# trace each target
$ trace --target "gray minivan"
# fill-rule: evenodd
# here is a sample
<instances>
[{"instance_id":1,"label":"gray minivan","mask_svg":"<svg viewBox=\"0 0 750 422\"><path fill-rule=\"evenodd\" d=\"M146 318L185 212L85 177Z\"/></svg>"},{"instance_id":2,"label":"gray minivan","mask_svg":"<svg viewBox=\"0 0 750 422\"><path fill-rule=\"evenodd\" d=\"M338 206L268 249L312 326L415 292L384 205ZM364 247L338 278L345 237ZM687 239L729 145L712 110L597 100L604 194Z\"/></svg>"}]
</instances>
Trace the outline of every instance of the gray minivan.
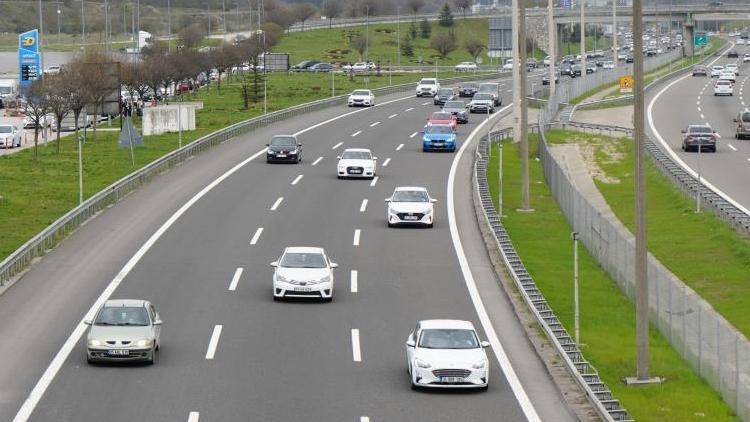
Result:
<instances>
[{"instance_id":1,"label":"gray minivan","mask_svg":"<svg viewBox=\"0 0 750 422\"><path fill-rule=\"evenodd\" d=\"M500 91L500 87L499 83L483 83L479 85L477 93L484 93L491 94L493 99L494 106L502 106L502 99Z\"/></svg>"}]
</instances>

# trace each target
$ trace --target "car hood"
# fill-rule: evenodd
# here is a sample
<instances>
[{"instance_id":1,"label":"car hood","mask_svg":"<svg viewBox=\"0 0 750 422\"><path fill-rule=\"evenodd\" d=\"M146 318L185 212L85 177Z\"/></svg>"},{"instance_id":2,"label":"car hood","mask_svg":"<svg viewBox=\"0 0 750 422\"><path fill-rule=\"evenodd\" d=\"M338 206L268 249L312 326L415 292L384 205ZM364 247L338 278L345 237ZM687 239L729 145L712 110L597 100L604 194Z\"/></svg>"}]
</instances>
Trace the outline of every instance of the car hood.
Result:
<instances>
[{"instance_id":1,"label":"car hood","mask_svg":"<svg viewBox=\"0 0 750 422\"><path fill-rule=\"evenodd\" d=\"M415 357L430 364L434 368L448 368L452 367L463 368L471 368L472 365L487 358L483 348L467 349L433 349L417 348L415 352Z\"/></svg>"},{"instance_id":2,"label":"car hood","mask_svg":"<svg viewBox=\"0 0 750 422\"><path fill-rule=\"evenodd\" d=\"M349 98L354 99L359 99L361 100L368 99L371 97L368 95L350 95Z\"/></svg>"},{"instance_id":3,"label":"car hood","mask_svg":"<svg viewBox=\"0 0 750 422\"><path fill-rule=\"evenodd\" d=\"M464 112L467 111L463 108L443 108L444 113L445 112L449 112L453 114L458 113Z\"/></svg>"},{"instance_id":4,"label":"car hood","mask_svg":"<svg viewBox=\"0 0 750 422\"><path fill-rule=\"evenodd\" d=\"M454 119L444 120L440 119L442 120L431 120L427 123L433 125L448 125L452 124L453 120Z\"/></svg>"},{"instance_id":5,"label":"car hood","mask_svg":"<svg viewBox=\"0 0 750 422\"><path fill-rule=\"evenodd\" d=\"M456 135L452 134L430 134L426 133L425 135L424 133L423 139L428 140L441 140L445 141L450 140L454 140Z\"/></svg>"},{"instance_id":6,"label":"car hood","mask_svg":"<svg viewBox=\"0 0 750 422\"><path fill-rule=\"evenodd\" d=\"M390 202L390 209L395 212L400 213L425 213L432 208L432 203L418 202Z\"/></svg>"},{"instance_id":7,"label":"car hood","mask_svg":"<svg viewBox=\"0 0 750 422\"><path fill-rule=\"evenodd\" d=\"M149 326L110 326L92 325L88 335L88 339L95 339L105 341L134 341L151 338L151 330Z\"/></svg>"},{"instance_id":8,"label":"car hood","mask_svg":"<svg viewBox=\"0 0 750 422\"><path fill-rule=\"evenodd\" d=\"M360 167L370 167L374 165L373 160L353 159L341 159L337 162L339 166L347 167L351 166Z\"/></svg>"},{"instance_id":9,"label":"car hood","mask_svg":"<svg viewBox=\"0 0 750 422\"><path fill-rule=\"evenodd\" d=\"M277 267L276 274L280 275L289 280L300 281L319 280L327 276L332 272L327 268L299 268Z\"/></svg>"}]
</instances>

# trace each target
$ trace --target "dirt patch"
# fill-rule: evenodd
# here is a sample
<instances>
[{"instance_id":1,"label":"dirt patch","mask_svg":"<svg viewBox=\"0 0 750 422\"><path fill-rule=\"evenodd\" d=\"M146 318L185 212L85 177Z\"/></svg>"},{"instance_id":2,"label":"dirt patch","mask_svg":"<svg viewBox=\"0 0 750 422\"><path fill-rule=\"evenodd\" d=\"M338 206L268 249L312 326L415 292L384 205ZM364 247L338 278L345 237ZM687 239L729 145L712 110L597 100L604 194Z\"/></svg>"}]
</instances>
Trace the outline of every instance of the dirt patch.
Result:
<instances>
[{"instance_id":1,"label":"dirt patch","mask_svg":"<svg viewBox=\"0 0 750 422\"><path fill-rule=\"evenodd\" d=\"M614 138L593 136L582 134L571 134L567 141L578 145L588 171L593 179L608 184L619 184L621 180L608 174L599 166L598 161L604 164L621 162L625 157L622 144L626 140L619 138Z\"/></svg>"}]
</instances>

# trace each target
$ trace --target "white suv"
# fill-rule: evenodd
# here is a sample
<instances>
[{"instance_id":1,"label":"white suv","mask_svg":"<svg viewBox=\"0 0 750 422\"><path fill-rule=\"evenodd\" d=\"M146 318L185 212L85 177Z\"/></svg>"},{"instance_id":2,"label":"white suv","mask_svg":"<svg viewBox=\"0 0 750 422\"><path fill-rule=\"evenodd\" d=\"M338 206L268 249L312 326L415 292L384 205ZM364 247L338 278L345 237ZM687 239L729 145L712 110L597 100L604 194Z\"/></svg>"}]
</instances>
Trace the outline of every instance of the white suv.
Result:
<instances>
[{"instance_id":1,"label":"white suv","mask_svg":"<svg viewBox=\"0 0 750 422\"><path fill-rule=\"evenodd\" d=\"M728 80L720 79L715 83L714 88L714 95L717 96L722 95L726 95L733 96L733 84Z\"/></svg>"},{"instance_id":2,"label":"white suv","mask_svg":"<svg viewBox=\"0 0 750 422\"><path fill-rule=\"evenodd\" d=\"M434 97L440 88L440 84L436 78L422 78L416 88L416 97L427 96Z\"/></svg>"}]
</instances>

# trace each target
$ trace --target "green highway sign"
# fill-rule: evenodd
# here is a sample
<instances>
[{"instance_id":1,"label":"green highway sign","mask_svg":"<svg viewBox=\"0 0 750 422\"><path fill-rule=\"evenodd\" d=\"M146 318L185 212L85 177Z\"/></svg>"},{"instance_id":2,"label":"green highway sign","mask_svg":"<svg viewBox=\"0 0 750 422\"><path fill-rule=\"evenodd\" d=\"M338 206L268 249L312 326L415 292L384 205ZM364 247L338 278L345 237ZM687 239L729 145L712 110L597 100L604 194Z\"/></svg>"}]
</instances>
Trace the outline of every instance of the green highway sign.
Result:
<instances>
[{"instance_id":1,"label":"green highway sign","mask_svg":"<svg viewBox=\"0 0 750 422\"><path fill-rule=\"evenodd\" d=\"M701 32L699 33L695 33L694 38L694 45L697 46L707 46L708 44L708 36L705 32Z\"/></svg>"}]
</instances>

